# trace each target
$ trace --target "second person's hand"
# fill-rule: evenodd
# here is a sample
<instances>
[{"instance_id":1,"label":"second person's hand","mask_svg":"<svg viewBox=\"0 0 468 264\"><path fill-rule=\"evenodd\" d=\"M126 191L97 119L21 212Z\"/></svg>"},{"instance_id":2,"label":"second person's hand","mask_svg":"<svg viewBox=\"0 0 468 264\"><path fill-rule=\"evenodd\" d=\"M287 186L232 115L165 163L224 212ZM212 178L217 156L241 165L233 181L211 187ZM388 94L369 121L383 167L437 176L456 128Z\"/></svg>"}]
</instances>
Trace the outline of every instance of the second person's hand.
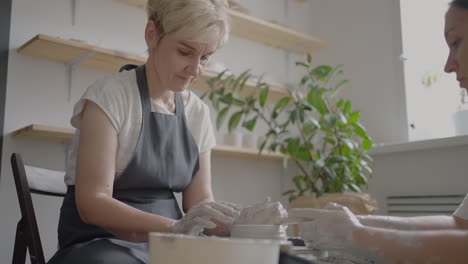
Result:
<instances>
[{"instance_id":1,"label":"second person's hand","mask_svg":"<svg viewBox=\"0 0 468 264\"><path fill-rule=\"evenodd\" d=\"M334 203L326 205L325 210L318 210L308 209L308 217L315 219L311 221L306 221L299 224L300 234L302 238L310 243L313 247L321 249L339 249L341 250L353 247L354 243L354 231L358 230L362 226L356 216L346 207Z\"/></svg>"}]
</instances>

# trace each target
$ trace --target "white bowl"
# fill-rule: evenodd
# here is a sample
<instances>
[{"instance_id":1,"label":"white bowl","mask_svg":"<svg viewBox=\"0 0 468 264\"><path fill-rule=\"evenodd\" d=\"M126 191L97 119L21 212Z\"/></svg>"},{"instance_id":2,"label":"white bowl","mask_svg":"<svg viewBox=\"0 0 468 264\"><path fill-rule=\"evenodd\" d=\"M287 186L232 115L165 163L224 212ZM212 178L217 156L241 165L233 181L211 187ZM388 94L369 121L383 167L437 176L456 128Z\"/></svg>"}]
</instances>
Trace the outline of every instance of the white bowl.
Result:
<instances>
[{"instance_id":1,"label":"white bowl","mask_svg":"<svg viewBox=\"0 0 468 264\"><path fill-rule=\"evenodd\" d=\"M150 264L217 264L221 263L226 264L256 264L260 263L265 264L277 264L279 256L279 243L275 241L265 240L243 239L239 239L212 237L203 237L163 233L150 233L149 242L149 248Z\"/></svg>"},{"instance_id":2,"label":"white bowl","mask_svg":"<svg viewBox=\"0 0 468 264\"><path fill-rule=\"evenodd\" d=\"M233 225L231 231L231 237L238 238L266 239L281 240L287 240L286 231L287 226L277 225Z\"/></svg>"}]
</instances>

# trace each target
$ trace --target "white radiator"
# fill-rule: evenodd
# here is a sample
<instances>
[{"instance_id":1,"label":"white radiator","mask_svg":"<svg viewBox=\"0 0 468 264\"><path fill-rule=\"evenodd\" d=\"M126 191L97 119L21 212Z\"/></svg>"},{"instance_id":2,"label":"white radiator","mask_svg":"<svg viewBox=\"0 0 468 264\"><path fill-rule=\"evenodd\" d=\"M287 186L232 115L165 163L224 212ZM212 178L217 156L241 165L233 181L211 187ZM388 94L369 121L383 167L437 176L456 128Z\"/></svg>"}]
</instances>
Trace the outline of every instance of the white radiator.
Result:
<instances>
[{"instance_id":1,"label":"white radiator","mask_svg":"<svg viewBox=\"0 0 468 264\"><path fill-rule=\"evenodd\" d=\"M463 200L466 194L456 194L454 195L400 195L402 196L393 195L387 197L387 214L395 216L408 216L431 215L451 215L456 210Z\"/></svg>"}]
</instances>

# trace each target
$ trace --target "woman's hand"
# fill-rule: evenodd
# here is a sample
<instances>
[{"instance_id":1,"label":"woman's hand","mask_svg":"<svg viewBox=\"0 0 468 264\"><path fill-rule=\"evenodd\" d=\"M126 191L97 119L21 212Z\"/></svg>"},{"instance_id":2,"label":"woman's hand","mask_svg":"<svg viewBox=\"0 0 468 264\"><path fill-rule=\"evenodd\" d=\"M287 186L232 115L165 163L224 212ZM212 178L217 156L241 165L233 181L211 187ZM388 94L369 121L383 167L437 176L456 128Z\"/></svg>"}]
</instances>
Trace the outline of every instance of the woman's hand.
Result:
<instances>
[{"instance_id":1,"label":"woman's hand","mask_svg":"<svg viewBox=\"0 0 468 264\"><path fill-rule=\"evenodd\" d=\"M179 220L175 221L172 226L174 233L180 233L194 235L201 233L205 229L213 229L213 233L226 234L230 234L230 226L234 220L239 215L239 211L236 205L224 202L204 201L206 202L201 202L189 209L189 210L185 216Z\"/></svg>"},{"instance_id":2,"label":"woman's hand","mask_svg":"<svg viewBox=\"0 0 468 264\"><path fill-rule=\"evenodd\" d=\"M225 223L215 220L212 221L216 224L216 227L211 229L206 228L204 231L205 234L212 236L219 236L226 237L230 236L231 231L233 222L240 214L241 208L240 210L240 206L234 203L224 202L222 201L218 203L220 203L229 207L235 211L233 220L228 223Z\"/></svg>"},{"instance_id":3,"label":"woman's hand","mask_svg":"<svg viewBox=\"0 0 468 264\"><path fill-rule=\"evenodd\" d=\"M268 197L265 201L245 208L241 211L240 215L234 222L234 224L240 224L238 225L247 224L282 224L284 220L288 217L288 213L283 207L281 203L277 202L271 202L271 199Z\"/></svg>"}]
</instances>

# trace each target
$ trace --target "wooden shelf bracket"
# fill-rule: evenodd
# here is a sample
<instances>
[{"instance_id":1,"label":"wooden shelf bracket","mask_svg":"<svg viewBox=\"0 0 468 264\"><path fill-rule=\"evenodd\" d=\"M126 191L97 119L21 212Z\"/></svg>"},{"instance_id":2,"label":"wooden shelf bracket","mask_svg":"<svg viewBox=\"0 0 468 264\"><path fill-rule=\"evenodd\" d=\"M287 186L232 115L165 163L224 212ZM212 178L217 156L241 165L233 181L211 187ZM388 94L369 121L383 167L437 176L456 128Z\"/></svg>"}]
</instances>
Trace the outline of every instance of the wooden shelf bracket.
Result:
<instances>
[{"instance_id":1,"label":"wooden shelf bracket","mask_svg":"<svg viewBox=\"0 0 468 264\"><path fill-rule=\"evenodd\" d=\"M72 79L72 75L75 68L80 62L96 54L96 51L91 50L77 57L70 61L65 63L66 70L67 74L68 92L67 99L69 103L71 100Z\"/></svg>"}]
</instances>

